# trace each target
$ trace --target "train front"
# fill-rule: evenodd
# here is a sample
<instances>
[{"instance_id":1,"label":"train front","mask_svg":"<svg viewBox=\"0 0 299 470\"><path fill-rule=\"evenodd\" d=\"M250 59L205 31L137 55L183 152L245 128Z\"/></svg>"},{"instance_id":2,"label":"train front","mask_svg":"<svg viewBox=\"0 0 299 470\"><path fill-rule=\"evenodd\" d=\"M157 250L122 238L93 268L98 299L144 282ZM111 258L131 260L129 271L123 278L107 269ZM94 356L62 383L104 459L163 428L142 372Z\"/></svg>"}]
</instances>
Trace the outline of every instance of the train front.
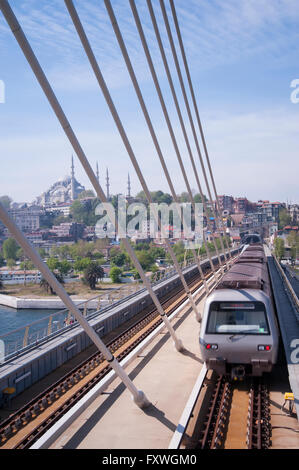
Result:
<instances>
[{"instance_id":1,"label":"train front","mask_svg":"<svg viewBox=\"0 0 299 470\"><path fill-rule=\"evenodd\" d=\"M262 291L251 289L234 290L230 289L221 289L215 291L207 298L203 316L200 334L200 346L202 357L206 364L208 369L213 369L220 375L229 375L234 379L242 379L245 375L260 376L265 372L270 372L277 359L278 347L278 332L270 298Z\"/></svg>"}]
</instances>

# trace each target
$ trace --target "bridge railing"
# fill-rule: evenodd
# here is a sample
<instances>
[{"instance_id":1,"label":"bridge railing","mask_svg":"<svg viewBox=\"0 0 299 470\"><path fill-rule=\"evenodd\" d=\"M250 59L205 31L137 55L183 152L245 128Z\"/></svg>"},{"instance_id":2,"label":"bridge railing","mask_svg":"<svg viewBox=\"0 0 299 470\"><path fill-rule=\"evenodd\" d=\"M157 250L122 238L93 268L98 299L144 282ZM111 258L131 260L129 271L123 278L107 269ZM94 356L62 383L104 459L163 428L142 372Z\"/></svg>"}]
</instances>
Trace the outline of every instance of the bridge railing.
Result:
<instances>
[{"instance_id":1,"label":"bridge railing","mask_svg":"<svg viewBox=\"0 0 299 470\"><path fill-rule=\"evenodd\" d=\"M70 329L77 323L68 310L69 309L59 309L59 310L45 317L13 330L13 331L0 335L0 340L4 342L4 357L0 357L0 364L28 349L41 343L65 331ZM82 311L83 315L90 319L96 315L104 313L107 310L129 299L145 289L138 281L115 289L108 293L103 293L76 304L78 308ZM152 284L155 285L169 278L175 274L175 270L172 266L168 266L162 274L159 270L153 275ZM181 263L181 267L187 268L193 263L189 261Z\"/></svg>"},{"instance_id":2,"label":"bridge railing","mask_svg":"<svg viewBox=\"0 0 299 470\"><path fill-rule=\"evenodd\" d=\"M274 253L272 253L272 255L278 270L281 276L283 281L287 287L289 295L290 295L293 302L297 311L297 313L296 317L299 322L299 300L290 282L281 266L280 262L277 259Z\"/></svg>"},{"instance_id":3,"label":"bridge railing","mask_svg":"<svg viewBox=\"0 0 299 470\"><path fill-rule=\"evenodd\" d=\"M59 309L59 310L43 318L30 323L0 336L0 340L4 342L4 357L0 357L0 365L34 347L43 343L56 336L77 326L77 322L72 316L68 309ZM114 289L109 293L103 293L76 304L86 318L91 319L124 302L135 296L136 294L146 290L137 280L136 282ZM158 271L152 275L152 285L154 286L168 279L177 273L173 265L166 267L164 272ZM195 265L194 258L179 263L182 270L184 271ZM199 258L201 262L207 259L207 255L201 255Z\"/></svg>"},{"instance_id":4,"label":"bridge railing","mask_svg":"<svg viewBox=\"0 0 299 470\"><path fill-rule=\"evenodd\" d=\"M53 336L73 327L76 323L68 309L63 308L41 319L35 321L4 334L0 335L0 340L4 342L4 346L5 356L0 358L0 362L4 362L17 354L29 348L33 345L37 345ZM87 318L95 312L104 312L108 308L123 300L128 298L143 289L142 285L135 283L134 284L123 286L108 293L102 293L97 295L82 302L76 303L77 306Z\"/></svg>"}]
</instances>

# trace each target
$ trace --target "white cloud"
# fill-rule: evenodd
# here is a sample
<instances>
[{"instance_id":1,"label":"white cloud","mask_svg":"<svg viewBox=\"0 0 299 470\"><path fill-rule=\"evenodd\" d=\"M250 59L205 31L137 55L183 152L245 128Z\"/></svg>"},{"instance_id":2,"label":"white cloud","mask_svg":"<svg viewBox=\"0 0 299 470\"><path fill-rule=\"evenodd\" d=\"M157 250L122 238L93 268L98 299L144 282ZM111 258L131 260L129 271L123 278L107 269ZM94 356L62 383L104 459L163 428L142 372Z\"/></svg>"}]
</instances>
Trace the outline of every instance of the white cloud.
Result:
<instances>
[{"instance_id":1,"label":"white cloud","mask_svg":"<svg viewBox=\"0 0 299 470\"><path fill-rule=\"evenodd\" d=\"M298 106L289 110L276 108L250 113L244 109L243 114L218 114L226 105L222 102L212 111L204 113L203 120L219 193L229 193L237 196L245 193L250 198L267 197L277 199L295 198L298 185ZM195 76L202 71L224 64L244 62L250 57L270 59L271 67L290 63L290 57L298 57L298 24L299 2L295 0L240 0L221 1L175 0L188 58ZM63 3L59 0L40 2L36 0L12 1L11 3L42 64L46 64L46 71L55 90L62 92L99 92L99 88ZM28 135L16 134L12 140L5 136L5 125L0 147L1 155L10 155L5 160L0 177L0 191L8 193L17 199L32 199L47 188L51 183L68 172L71 149L65 138L44 134L36 135L34 128ZM121 99L121 91L131 83L125 67L103 2L75 0L75 3L110 90L120 91L116 98ZM80 135L94 166L97 159L102 170L108 165L111 173L112 192L124 190L127 170L132 174L133 191L140 189L114 125L110 133L105 121L105 135L102 131L100 119L98 133L93 128L87 132L88 118L76 115L76 123L81 125ZM139 121L140 112L136 111L135 120L138 124L132 125L136 105L132 102L130 109L130 123L124 121L146 175L150 189L168 189L148 134ZM112 1L113 5L141 85L148 87L150 76L128 2ZM178 192L185 190L163 120L158 125L159 134ZM145 2L138 0L137 5L158 71L162 77L160 56L155 41ZM0 44L6 44L8 56L13 38L0 14ZM156 111L156 93L146 94L152 112L157 116L161 110ZM162 27L161 14L158 0L153 0L158 22ZM78 165L78 179L89 188L89 183ZM165 29L161 27L162 37L168 52ZM95 108L90 108L90 116L95 116ZM126 99L119 106L128 107ZM188 158L184 152L187 167ZM184 148L180 139L180 148Z\"/></svg>"},{"instance_id":2,"label":"white cloud","mask_svg":"<svg viewBox=\"0 0 299 470\"><path fill-rule=\"evenodd\" d=\"M298 26L299 4L296 0L246 0L234 0L226 1L216 0L212 2L189 0L187 9L186 3L181 0L177 0L175 4L188 56L192 62L200 64L201 69L211 68L216 65L236 62L241 59L259 54L265 54L272 58L278 55L292 44L293 52L298 54Z\"/></svg>"},{"instance_id":3,"label":"white cloud","mask_svg":"<svg viewBox=\"0 0 299 470\"><path fill-rule=\"evenodd\" d=\"M255 200L262 198L281 200L291 199L298 202L298 180L299 168L298 157L299 135L299 116L297 110L276 109L266 111L260 114L224 115L212 118L208 115L203 115L203 124L217 187L219 194L245 195L250 199ZM64 137L55 135L34 135L15 138L2 138L0 148L1 155L9 155L10 159L4 159L0 179L1 193L7 193L17 200L31 200L45 190L55 181L69 172L72 149ZM140 185L118 133L114 131L104 133L84 130L77 135L93 168L99 163L101 184L105 189L105 170L109 168L112 193L125 192L128 170L131 176L133 193L140 191ZM140 124L135 132L131 131L128 135L138 161L143 171L150 190L160 189L170 192L147 131ZM186 190L166 128L159 129L160 144L162 148L178 193ZM179 144L192 187L195 187L188 157L183 141L179 138ZM87 187L91 186L77 158L75 158L76 174L79 181ZM201 172L198 156L194 153L200 176Z\"/></svg>"},{"instance_id":4,"label":"white cloud","mask_svg":"<svg viewBox=\"0 0 299 470\"><path fill-rule=\"evenodd\" d=\"M299 115L297 109L271 109L263 112L238 115L225 115L211 120L208 115L204 118L207 139L211 155L212 163L218 183L219 193L238 195L244 195L255 200L259 197L285 200L287 198L298 201L299 169L298 149L299 145Z\"/></svg>"}]
</instances>

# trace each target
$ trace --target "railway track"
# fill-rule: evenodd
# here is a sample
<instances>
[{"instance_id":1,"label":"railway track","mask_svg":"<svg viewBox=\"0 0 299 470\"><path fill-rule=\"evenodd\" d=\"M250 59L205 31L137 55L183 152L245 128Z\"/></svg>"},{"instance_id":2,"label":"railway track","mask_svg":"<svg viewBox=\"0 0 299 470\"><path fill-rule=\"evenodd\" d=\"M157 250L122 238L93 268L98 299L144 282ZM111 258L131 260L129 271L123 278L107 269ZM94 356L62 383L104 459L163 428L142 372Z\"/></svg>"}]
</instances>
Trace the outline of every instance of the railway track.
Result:
<instances>
[{"instance_id":1,"label":"railway track","mask_svg":"<svg viewBox=\"0 0 299 470\"><path fill-rule=\"evenodd\" d=\"M224 448L227 449L267 449L271 444L270 403L269 396L269 390L267 385L263 383L261 378L256 377L243 383L238 383L232 382L224 376L219 376L216 381L209 403L208 409L196 448L205 449L205 448L214 449Z\"/></svg>"},{"instance_id":2,"label":"railway track","mask_svg":"<svg viewBox=\"0 0 299 470\"><path fill-rule=\"evenodd\" d=\"M101 353L97 352L90 357L46 390L40 394L0 424L0 448L15 449L27 449L52 426L76 403L112 369ZM163 321L154 307L148 307L144 312L144 316L107 344L111 352L120 360L128 354ZM183 289L177 288L172 294L164 297L162 304L168 316L183 303L187 297ZM202 282L197 275L190 279L189 284L190 291L193 292L201 286ZM206 277L210 276L209 272Z\"/></svg>"}]
</instances>

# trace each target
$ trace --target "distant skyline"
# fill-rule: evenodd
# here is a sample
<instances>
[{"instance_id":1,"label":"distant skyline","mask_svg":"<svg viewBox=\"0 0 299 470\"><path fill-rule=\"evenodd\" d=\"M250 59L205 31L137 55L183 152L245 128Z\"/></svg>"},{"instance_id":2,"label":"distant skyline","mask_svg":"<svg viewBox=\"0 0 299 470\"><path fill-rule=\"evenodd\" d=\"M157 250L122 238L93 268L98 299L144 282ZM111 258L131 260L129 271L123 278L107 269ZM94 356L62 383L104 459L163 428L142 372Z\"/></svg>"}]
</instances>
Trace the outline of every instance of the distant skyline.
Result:
<instances>
[{"instance_id":1,"label":"distant skyline","mask_svg":"<svg viewBox=\"0 0 299 470\"><path fill-rule=\"evenodd\" d=\"M299 77L299 2L295 0L212 0L208 2L201 0L175 0L176 7L216 182L218 193L247 198L252 201L264 200L299 203L299 104L291 101L291 82ZM100 182L105 192L105 171L109 168L110 194L125 193L129 171L133 195L139 193L141 187L80 43L63 1L11 0L11 4L74 129L94 171L98 161ZM0 12L0 83L5 85L5 100L0 100L0 195L8 194L16 202L30 202L69 172L72 149L41 90L14 37ZM74 1L95 52L104 76L150 190L170 191L160 165L116 40L103 2L92 0L82 2ZM112 4L127 46L177 193L186 191L150 74L128 1L112 0ZM190 185L198 192L174 107L145 1L137 0L136 4L144 27L187 171L190 176ZM186 118L158 0L152 1L175 81L183 113ZM91 185L74 153L76 178L87 189L91 189ZM174 30L168 0L164 0ZM194 151L200 177L202 176L197 155ZM203 193L208 194L202 178Z\"/></svg>"}]
</instances>

